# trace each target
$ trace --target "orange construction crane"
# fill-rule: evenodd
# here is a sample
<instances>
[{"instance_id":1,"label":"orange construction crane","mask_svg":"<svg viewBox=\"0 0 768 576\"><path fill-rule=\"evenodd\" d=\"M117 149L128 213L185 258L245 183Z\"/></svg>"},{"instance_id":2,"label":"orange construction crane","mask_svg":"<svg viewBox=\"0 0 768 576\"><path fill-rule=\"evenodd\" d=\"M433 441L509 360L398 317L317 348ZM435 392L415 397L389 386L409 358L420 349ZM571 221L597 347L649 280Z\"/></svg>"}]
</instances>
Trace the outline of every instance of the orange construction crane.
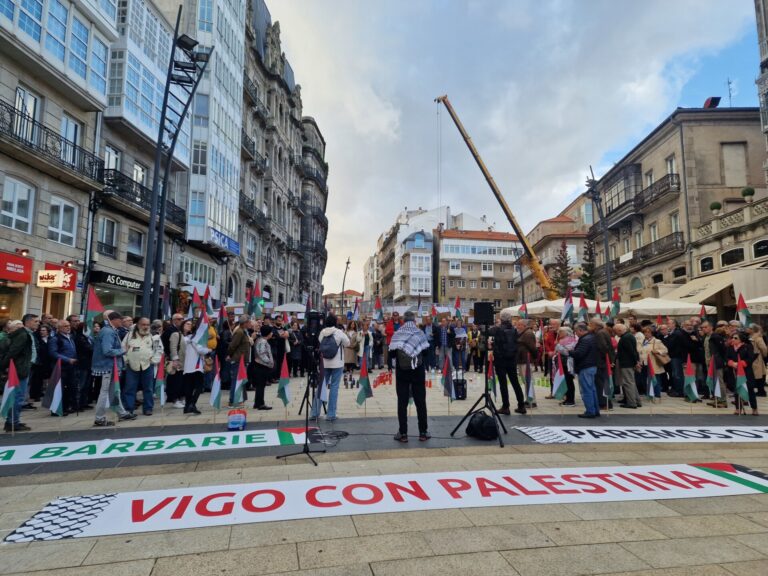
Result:
<instances>
[{"instance_id":1,"label":"orange construction crane","mask_svg":"<svg viewBox=\"0 0 768 576\"><path fill-rule=\"evenodd\" d=\"M547 299L552 300L560 298L544 268L535 254L532 246L524 234L493 178L489 172L472 141L462 124L449 100L446 94L435 99L435 101L443 104L447 110L479 167L517 236L522 244L525 253L521 260L524 264L528 266Z\"/></svg>"}]
</instances>

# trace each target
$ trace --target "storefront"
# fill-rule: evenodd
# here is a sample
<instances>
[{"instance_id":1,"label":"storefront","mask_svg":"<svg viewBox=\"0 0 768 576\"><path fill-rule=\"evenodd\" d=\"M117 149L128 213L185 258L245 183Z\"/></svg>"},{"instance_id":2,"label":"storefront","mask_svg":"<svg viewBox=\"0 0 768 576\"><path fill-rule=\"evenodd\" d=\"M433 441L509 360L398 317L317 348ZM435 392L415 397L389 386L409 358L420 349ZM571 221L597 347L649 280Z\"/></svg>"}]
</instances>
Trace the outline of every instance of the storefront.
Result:
<instances>
[{"instance_id":1,"label":"storefront","mask_svg":"<svg viewBox=\"0 0 768 576\"><path fill-rule=\"evenodd\" d=\"M43 313L51 314L55 318L63 318L72 313L74 292L77 284L77 272L74 268L52 263L46 262L43 270L38 270L36 286L44 289L42 309Z\"/></svg>"},{"instance_id":2,"label":"storefront","mask_svg":"<svg viewBox=\"0 0 768 576\"><path fill-rule=\"evenodd\" d=\"M26 311L26 305L29 285L32 281L33 268L34 260L14 253L0 252L0 319L20 319Z\"/></svg>"},{"instance_id":3,"label":"storefront","mask_svg":"<svg viewBox=\"0 0 768 576\"><path fill-rule=\"evenodd\" d=\"M104 271L92 271L90 275L90 284L94 286L96 293L105 309L114 310L124 315L136 316L141 307L141 297L144 287L143 281Z\"/></svg>"}]
</instances>

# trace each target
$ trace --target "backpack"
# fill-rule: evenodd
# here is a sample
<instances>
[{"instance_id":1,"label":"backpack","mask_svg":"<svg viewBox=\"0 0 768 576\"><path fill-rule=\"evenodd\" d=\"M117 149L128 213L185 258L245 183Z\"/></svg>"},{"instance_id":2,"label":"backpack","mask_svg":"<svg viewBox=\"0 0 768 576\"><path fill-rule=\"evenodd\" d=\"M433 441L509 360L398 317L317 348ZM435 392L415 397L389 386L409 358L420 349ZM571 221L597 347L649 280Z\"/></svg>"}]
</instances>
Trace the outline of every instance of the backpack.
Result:
<instances>
[{"instance_id":1,"label":"backpack","mask_svg":"<svg viewBox=\"0 0 768 576\"><path fill-rule=\"evenodd\" d=\"M481 440L496 440L498 437L498 431L493 417L488 415L485 411L482 410L475 413L470 419L466 430L466 434L471 437Z\"/></svg>"},{"instance_id":2,"label":"backpack","mask_svg":"<svg viewBox=\"0 0 768 576\"><path fill-rule=\"evenodd\" d=\"M332 360L338 355L340 347L338 342L336 340L334 334L330 334L325 336L320 343L319 349L321 356L325 359Z\"/></svg>"},{"instance_id":3,"label":"backpack","mask_svg":"<svg viewBox=\"0 0 768 576\"><path fill-rule=\"evenodd\" d=\"M494 341L494 356L500 359L507 360L512 360L516 358L517 350L517 342L518 334L515 328L502 325L496 331Z\"/></svg>"},{"instance_id":4,"label":"backpack","mask_svg":"<svg viewBox=\"0 0 768 576\"><path fill-rule=\"evenodd\" d=\"M413 357L408 354L401 349L396 349L396 360L398 369L408 371L413 370L418 367L421 363L421 359L420 355Z\"/></svg>"}]
</instances>

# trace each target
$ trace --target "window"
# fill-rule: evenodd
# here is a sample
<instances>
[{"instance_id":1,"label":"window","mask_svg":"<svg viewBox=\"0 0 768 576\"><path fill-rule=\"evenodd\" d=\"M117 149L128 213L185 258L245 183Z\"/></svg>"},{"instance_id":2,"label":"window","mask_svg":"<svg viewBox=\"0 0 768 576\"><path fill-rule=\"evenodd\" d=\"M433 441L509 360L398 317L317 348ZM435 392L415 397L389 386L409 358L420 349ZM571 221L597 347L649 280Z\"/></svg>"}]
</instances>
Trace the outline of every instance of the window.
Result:
<instances>
[{"instance_id":1,"label":"window","mask_svg":"<svg viewBox=\"0 0 768 576\"><path fill-rule=\"evenodd\" d=\"M514 281L507 281L507 288L508 290L512 290L514 287Z\"/></svg>"},{"instance_id":2,"label":"window","mask_svg":"<svg viewBox=\"0 0 768 576\"><path fill-rule=\"evenodd\" d=\"M109 145L105 145L104 164L105 169L109 170L113 170L120 171L121 167L121 152L117 149Z\"/></svg>"},{"instance_id":3,"label":"window","mask_svg":"<svg viewBox=\"0 0 768 576\"><path fill-rule=\"evenodd\" d=\"M582 206L582 221L584 225L591 225L594 223L593 210L593 205L591 201L586 201Z\"/></svg>"},{"instance_id":4,"label":"window","mask_svg":"<svg viewBox=\"0 0 768 576\"><path fill-rule=\"evenodd\" d=\"M449 261L449 274L452 275L460 275L461 273L461 261L454 260L450 260L452 261Z\"/></svg>"},{"instance_id":5,"label":"window","mask_svg":"<svg viewBox=\"0 0 768 576\"><path fill-rule=\"evenodd\" d=\"M213 0L200 0L198 12L198 29L202 31L212 32L213 24Z\"/></svg>"},{"instance_id":6,"label":"window","mask_svg":"<svg viewBox=\"0 0 768 576\"><path fill-rule=\"evenodd\" d=\"M501 287L501 282L499 281L493 281L493 289L500 289Z\"/></svg>"},{"instance_id":7,"label":"window","mask_svg":"<svg viewBox=\"0 0 768 576\"><path fill-rule=\"evenodd\" d=\"M651 279L653 284L657 284L665 282L664 281L663 274L654 274Z\"/></svg>"},{"instance_id":8,"label":"window","mask_svg":"<svg viewBox=\"0 0 768 576\"><path fill-rule=\"evenodd\" d=\"M449 286L450 288L454 288L455 286L455 282L454 280L450 280L449 282Z\"/></svg>"},{"instance_id":9,"label":"window","mask_svg":"<svg viewBox=\"0 0 768 576\"><path fill-rule=\"evenodd\" d=\"M469 285L470 289L476 289L477 287L477 281L475 280L470 280L470 281Z\"/></svg>"},{"instance_id":10,"label":"window","mask_svg":"<svg viewBox=\"0 0 768 576\"><path fill-rule=\"evenodd\" d=\"M699 262L699 267L701 272L706 272L710 271L714 269L714 261L712 257L703 257Z\"/></svg>"},{"instance_id":11,"label":"window","mask_svg":"<svg viewBox=\"0 0 768 576\"><path fill-rule=\"evenodd\" d=\"M59 0L51 0L49 4L45 45L48 50L59 60L63 63L65 56L65 47L67 30L68 10Z\"/></svg>"},{"instance_id":12,"label":"window","mask_svg":"<svg viewBox=\"0 0 768 576\"><path fill-rule=\"evenodd\" d=\"M89 85L101 94L106 94L107 61L108 53L107 45L94 37L91 50Z\"/></svg>"},{"instance_id":13,"label":"window","mask_svg":"<svg viewBox=\"0 0 768 576\"><path fill-rule=\"evenodd\" d=\"M468 264L467 265L467 271L469 272L473 272L474 270L474 264L470 264L472 263Z\"/></svg>"},{"instance_id":14,"label":"window","mask_svg":"<svg viewBox=\"0 0 768 576\"><path fill-rule=\"evenodd\" d=\"M27 233L31 233L32 214L32 210L34 199L34 188L25 183L6 176L4 181L2 197L2 209L0 212L0 225Z\"/></svg>"},{"instance_id":15,"label":"window","mask_svg":"<svg viewBox=\"0 0 768 576\"><path fill-rule=\"evenodd\" d=\"M617 252L617 245L613 244L609 246L610 252L610 259L613 260L617 258L618 257Z\"/></svg>"},{"instance_id":16,"label":"window","mask_svg":"<svg viewBox=\"0 0 768 576\"><path fill-rule=\"evenodd\" d=\"M256 237L252 234L248 234L246 248L246 259L249 264L255 264L256 258Z\"/></svg>"},{"instance_id":17,"label":"window","mask_svg":"<svg viewBox=\"0 0 768 576\"><path fill-rule=\"evenodd\" d=\"M498 310L499 309L501 308L502 304L501 300L499 299L495 300L494 301L494 308Z\"/></svg>"},{"instance_id":18,"label":"window","mask_svg":"<svg viewBox=\"0 0 768 576\"><path fill-rule=\"evenodd\" d=\"M77 207L73 204L59 197L51 196L48 232L47 239L63 244L71 246L75 245L77 221Z\"/></svg>"},{"instance_id":19,"label":"window","mask_svg":"<svg viewBox=\"0 0 768 576\"><path fill-rule=\"evenodd\" d=\"M743 248L737 248L725 252L721 254L721 266L728 266L742 262L745 259L744 250Z\"/></svg>"},{"instance_id":20,"label":"window","mask_svg":"<svg viewBox=\"0 0 768 576\"><path fill-rule=\"evenodd\" d=\"M41 34L42 2L41 0L23 0L19 5L19 15L18 24L19 28L30 36L36 41L40 42Z\"/></svg>"},{"instance_id":21,"label":"window","mask_svg":"<svg viewBox=\"0 0 768 576\"><path fill-rule=\"evenodd\" d=\"M456 286L459 288L466 288L466 281L464 280L457 280L456 282Z\"/></svg>"},{"instance_id":22,"label":"window","mask_svg":"<svg viewBox=\"0 0 768 576\"><path fill-rule=\"evenodd\" d=\"M422 234L416 234L414 238L414 248L421 249L425 248L424 239L424 235Z\"/></svg>"},{"instance_id":23,"label":"window","mask_svg":"<svg viewBox=\"0 0 768 576\"><path fill-rule=\"evenodd\" d=\"M658 241L658 228L656 223L654 223L649 226L650 238L651 243Z\"/></svg>"},{"instance_id":24,"label":"window","mask_svg":"<svg viewBox=\"0 0 768 576\"><path fill-rule=\"evenodd\" d=\"M481 270L484 272L493 272L494 270L494 266L493 262L482 262L481 266Z\"/></svg>"},{"instance_id":25,"label":"window","mask_svg":"<svg viewBox=\"0 0 768 576\"><path fill-rule=\"evenodd\" d=\"M650 170L645 173L645 188L649 187L654 183L654 179L653 170Z\"/></svg>"},{"instance_id":26,"label":"window","mask_svg":"<svg viewBox=\"0 0 768 576\"><path fill-rule=\"evenodd\" d=\"M0 15L2 15L9 19L12 23L14 19L15 6L12 0L0 0Z\"/></svg>"},{"instance_id":27,"label":"window","mask_svg":"<svg viewBox=\"0 0 768 576\"><path fill-rule=\"evenodd\" d=\"M39 112L39 105L40 98L35 94L23 87L19 86L16 90L15 109L19 114L15 118L14 133L20 138L29 142L33 142L36 138L36 128L33 121L38 120Z\"/></svg>"},{"instance_id":28,"label":"window","mask_svg":"<svg viewBox=\"0 0 768 576\"><path fill-rule=\"evenodd\" d=\"M194 174L203 175L207 175L207 142L199 140L195 140L193 143L192 172Z\"/></svg>"},{"instance_id":29,"label":"window","mask_svg":"<svg viewBox=\"0 0 768 576\"><path fill-rule=\"evenodd\" d=\"M208 126L209 120L209 96L205 94L199 94L195 96L194 105L193 120L194 126Z\"/></svg>"},{"instance_id":30,"label":"window","mask_svg":"<svg viewBox=\"0 0 768 576\"><path fill-rule=\"evenodd\" d=\"M768 240L761 240L753 244L753 258L757 259L763 257L768 256Z\"/></svg>"},{"instance_id":31,"label":"window","mask_svg":"<svg viewBox=\"0 0 768 576\"><path fill-rule=\"evenodd\" d=\"M626 237L623 241L623 253L626 254L630 252L631 250L631 246L630 239Z\"/></svg>"},{"instance_id":32,"label":"window","mask_svg":"<svg viewBox=\"0 0 768 576\"><path fill-rule=\"evenodd\" d=\"M679 213L677 212L673 212L675 213L670 214L670 225L672 233L676 233L680 231L679 220Z\"/></svg>"},{"instance_id":33,"label":"window","mask_svg":"<svg viewBox=\"0 0 768 576\"><path fill-rule=\"evenodd\" d=\"M487 289L488 287L488 281L484 280L480 282L480 288L483 289Z\"/></svg>"},{"instance_id":34,"label":"window","mask_svg":"<svg viewBox=\"0 0 768 576\"><path fill-rule=\"evenodd\" d=\"M118 226L116 221L106 217L102 217L100 221L97 247L97 251L102 254L115 258L117 251L117 234Z\"/></svg>"},{"instance_id":35,"label":"window","mask_svg":"<svg viewBox=\"0 0 768 576\"><path fill-rule=\"evenodd\" d=\"M634 239L635 249L638 249L642 247L642 232L637 230L634 234Z\"/></svg>"},{"instance_id":36,"label":"window","mask_svg":"<svg viewBox=\"0 0 768 576\"><path fill-rule=\"evenodd\" d=\"M722 150L723 180L726 187L742 187L747 186L747 168L746 143L724 143L720 145Z\"/></svg>"},{"instance_id":37,"label":"window","mask_svg":"<svg viewBox=\"0 0 768 576\"><path fill-rule=\"evenodd\" d=\"M89 30L77 17L73 17L72 22L72 28L70 40L69 67L78 75L85 79L87 70L86 63L88 55L88 44Z\"/></svg>"},{"instance_id":38,"label":"window","mask_svg":"<svg viewBox=\"0 0 768 576\"><path fill-rule=\"evenodd\" d=\"M677 174L676 164L676 160L674 155L671 155L665 159L666 167L667 174Z\"/></svg>"},{"instance_id":39,"label":"window","mask_svg":"<svg viewBox=\"0 0 768 576\"><path fill-rule=\"evenodd\" d=\"M128 234L128 238L126 258L127 263L137 266L144 266L144 245L144 234L140 231L129 227Z\"/></svg>"},{"instance_id":40,"label":"window","mask_svg":"<svg viewBox=\"0 0 768 576\"><path fill-rule=\"evenodd\" d=\"M686 274L686 269L683 265L683 267L680 267L673 269L673 277L676 278L680 278L685 276Z\"/></svg>"},{"instance_id":41,"label":"window","mask_svg":"<svg viewBox=\"0 0 768 576\"><path fill-rule=\"evenodd\" d=\"M642 290L643 288L642 280L638 277L634 277L630 282L629 289L631 291L635 291Z\"/></svg>"},{"instance_id":42,"label":"window","mask_svg":"<svg viewBox=\"0 0 768 576\"><path fill-rule=\"evenodd\" d=\"M107 15L110 22L114 23L115 21L117 10L116 4L116 0L99 0L99 4L102 11Z\"/></svg>"},{"instance_id":43,"label":"window","mask_svg":"<svg viewBox=\"0 0 768 576\"><path fill-rule=\"evenodd\" d=\"M147 168L140 163L136 162L133 168L133 180L138 183L142 185L146 185Z\"/></svg>"},{"instance_id":44,"label":"window","mask_svg":"<svg viewBox=\"0 0 768 576\"><path fill-rule=\"evenodd\" d=\"M79 140L82 130L81 124L64 113L61 118L60 129L60 134L64 140L61 144L60 154L61 160L72 165L78 165L79 161L79 152L78 148L80 140Z\"/></svg>"}]
</instances>

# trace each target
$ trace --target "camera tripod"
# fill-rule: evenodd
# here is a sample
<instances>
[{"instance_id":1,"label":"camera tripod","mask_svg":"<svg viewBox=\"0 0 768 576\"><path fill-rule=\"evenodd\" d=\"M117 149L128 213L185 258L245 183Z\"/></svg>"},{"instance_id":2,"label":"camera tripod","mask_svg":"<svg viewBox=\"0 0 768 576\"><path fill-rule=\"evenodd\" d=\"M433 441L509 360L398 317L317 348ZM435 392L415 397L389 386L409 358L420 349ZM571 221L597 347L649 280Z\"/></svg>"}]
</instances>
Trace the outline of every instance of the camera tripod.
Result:
<instances>
[{"instance_id":1,"label":"camera tripod","mask_svg":"<svg viewBox=\"0 0 768 576\"><path fill-rule=\"evenodd\" d=\"M488 408L496 426L499 446L503 449L504 445L501 433L502 431L506 434L507 430L491 397L489 386L488 371L491 361L487 359L484 372L484 391L467 412L450 434L452 438L466 420L476 413L483 411ZM488 329L486 325L484 332L486 337L486 343L488 340ZM484 404L478 408L481 402Z\"/></svg>"},{"instance_id":2,"label":"camera tripod","mask_svg":"<svg viewBox=\"0 0 768 576\"><path fill-rule=\"evenodd\" d=\"M318 393L318 373L317 362L315 357L316 349L312 346L307 346L306 351L308 355L307 378L307 385L300 406L299 415L305 408L305 438L303 446L301 450L287 454L275 456L278 460L301 454L305 454L316 467L318 464L311 454L314 453L325 453L327 449L311 450L309 443L309 416L312 404L315 400Z\"/></svg>"}]
</instances>

